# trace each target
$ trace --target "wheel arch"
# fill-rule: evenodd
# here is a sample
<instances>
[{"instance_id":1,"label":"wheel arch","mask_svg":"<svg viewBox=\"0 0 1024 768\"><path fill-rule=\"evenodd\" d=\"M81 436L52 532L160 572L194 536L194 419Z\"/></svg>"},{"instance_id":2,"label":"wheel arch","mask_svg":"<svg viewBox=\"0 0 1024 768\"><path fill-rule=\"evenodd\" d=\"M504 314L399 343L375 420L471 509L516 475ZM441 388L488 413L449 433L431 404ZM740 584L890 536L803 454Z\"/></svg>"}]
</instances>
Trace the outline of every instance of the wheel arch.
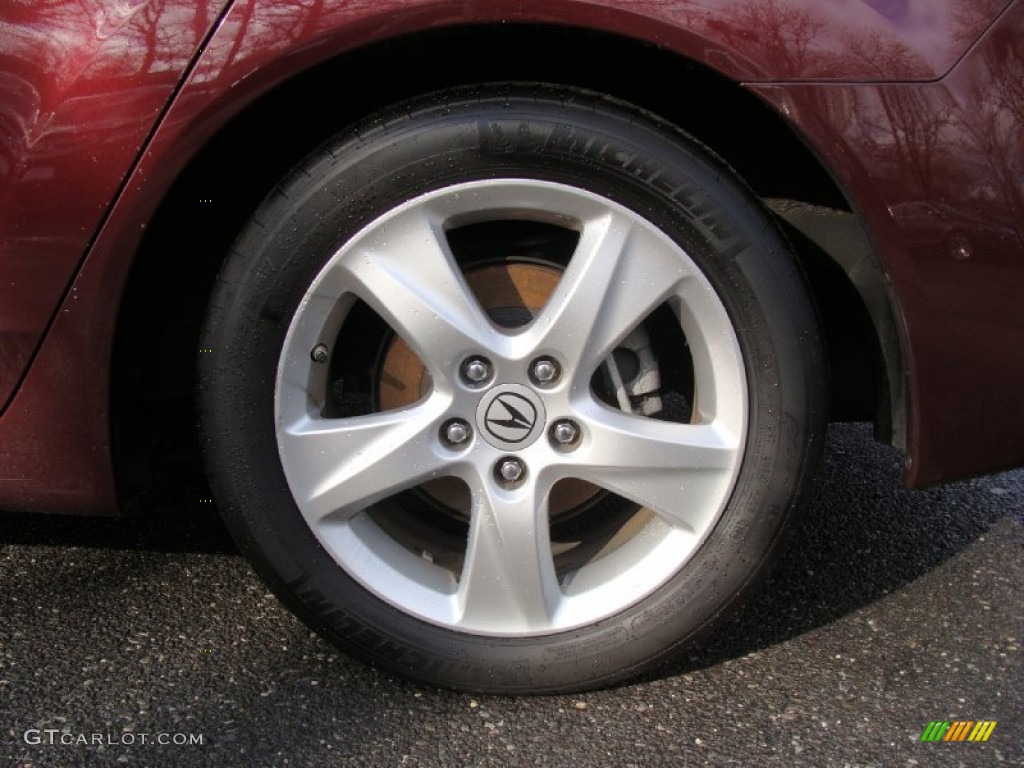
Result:
<instances>
[{"instance_id":1,"label":"wheel arch","mask_svg":"<svg viewBox=\"0 0 1024 768\"><path fill-rule=\"evenodd\" d=\"M195 454L191 395L201 319L220 264L246 219L291 167L335 132L386 105L428 91L477 82L536 81L593 89L635 104L681 127L723 158L776 216L801 258L820 314L828 345L834 418L874 419L879 437L903 446L907 406L903 386L903 357L895 312L880 261L853 206L812 149L802 141L785 119L740 85L674 52L620 36L566 27L510 24L447 28L398 37L353 50L304 71L262 95L218 129L186 165L160 201L150 221L122 295L113 347L111 390L112 443L122 498L150 482L168 455L174 460ZM135 417L140 410L161 413L161 426ZM381 75L391 68L408 74L400 79ZM148 411L155 397L161 407ZM769 158L759 147L772 146Z\"/></svg>"}]
</instances>

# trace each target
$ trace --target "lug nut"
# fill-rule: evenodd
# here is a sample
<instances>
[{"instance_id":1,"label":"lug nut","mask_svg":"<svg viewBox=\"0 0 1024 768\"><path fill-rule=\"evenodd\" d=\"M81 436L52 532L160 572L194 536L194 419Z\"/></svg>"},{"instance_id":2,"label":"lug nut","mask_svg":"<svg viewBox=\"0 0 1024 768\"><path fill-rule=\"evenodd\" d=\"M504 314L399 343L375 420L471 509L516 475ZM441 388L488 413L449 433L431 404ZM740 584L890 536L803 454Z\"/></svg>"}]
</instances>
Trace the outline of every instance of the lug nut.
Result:
<instances>
[{"instance_id":1,"label":"lug nut","mask_svg":"<svg viewBox=\"0 0 1024 768\"><path fill-rule=\"evenodd\" d=\"M550 358L542 357L535 360L531 365L530 374L535 383L543 385L552 383L556 381L560 374L560 369L556 361Z\"/></svg>"},{"instance_id":2,"label":"lug nut","mask_svg":"<svg viewBox=\"0 0 1024 768\"><path fill-rule=\"evenodd\" d=\"M491 374L491 365L489 361L482 357L473 357L466 360L462 366L462 373L465 379L471 383L478 384L487 380Z\"/></svg>"},{"instance_id":3,"label":"lug nut","mask_svg":"<svg viewBox=\"0 0 1024 768\"><path fill-rule=\"evenodd\" d=\"M512 458L507 458L499 461L497 468L497 472L501 479L509 483L514 483L522 479L525 473L525 466L520 460Z\"/></svg>"},{"instance_id":4,"label":"lug nut","mask_svg":"<svg viewBox=\"0 0 1024 768\"><path fill-rule=\"evenodd\" d=\"M471 429L468 423L460 419L454 419L447 422L442 428L443 439L451 445L460 445L466 442L469 438L471 434Z\"/></svg>"},{"instance_id":5,"label":"lug nut","mask_svg":"<svg viewBox=\"0 0 1024 768\"><path fill-rule=\"evenodd\" d=\"M568 419L564 419L556 422L552 425L550 433L554 442L562 446L569 446L578 439L580 432L578 425L574 422Z\"/></svg>"},{"instance_id":6,"label":"lug nut","mask_svg":"<svg viewBox=\"0 0 1024 768\"><path fill-rule=\"evenodd\" d=\"M326 363L329 358L329 352L327 346L323 344L318 344L312 349L311 354L312 360L318 363Z\"/></svg>"}]
</instances>

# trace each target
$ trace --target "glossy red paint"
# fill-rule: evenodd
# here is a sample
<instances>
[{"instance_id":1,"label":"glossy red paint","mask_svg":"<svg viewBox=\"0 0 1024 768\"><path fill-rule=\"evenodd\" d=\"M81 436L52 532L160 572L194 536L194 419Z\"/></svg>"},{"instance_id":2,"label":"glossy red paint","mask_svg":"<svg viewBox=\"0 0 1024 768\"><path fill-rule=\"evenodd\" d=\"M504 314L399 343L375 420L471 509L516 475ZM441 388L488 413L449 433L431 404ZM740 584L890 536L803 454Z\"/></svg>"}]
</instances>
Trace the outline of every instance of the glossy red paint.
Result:
<instances>
[{"instance_id":1,"label":"glossy red paint","mask_svg":"<svg viewBox=\"0 0 1024 768\"><path fill-rule=\"evenodd\" d=\"M1020 223L1024 220L1024 10L1018 3L944 81L924 86L889 85L816 87L776 85L756 88L800 128L847 187L875 236L901 307L910 365L908 379L911 404L907 482L918 486L1024 463L1024 315L1024 242Z\"/></svg>"},{"instance_id":2,"label":"glossy red paint","mask_svg":"<svg viewBox=\"0 0 1024 768\"><path fill-rule=\"evenodd\" d=\"M993 337L979 348L978 338L995 324L1018 341L1023 329L1011 295L1021 287L1019 113L1014 130L1012 95L994 96L983 88L1008 66L1020 66L1021 4L1006 12L1010 0L860 0L670 0L609 3L575 0L375 0L371 2L237 2L204 44L222 4L161 0L129 6L96 0L83 14L78 3L10 11L5 34L25 36L0 62L0 77L13 84L3 96L0 243L0 401L24 374L20 388L0 418L0 506L71 511L115 510L117 504L109 446L109 369L117 306L144 228L183 165L234 115L276 85L315 64L372 42L439 27L492 23L540 23L599 30L654 43L750 86L777 108L825 161L869 224L893 282L897 315L903 318L912 399L909 482L922 483L1024 461L1019 393L1024 381L1024 363L999 364L1011 345ZM969 199L993 224L986 238L1006 244L1004 251L954 259L948 235L905 214L906 206L932 195L955 202ZM1012 143L1006 166L995 167L991 140ZM990 416L995 403L1007 408L1003 427L993 427ZM975 51L970 48L1002 12L1001 22ZM176 94L175 89L199 46L205 47ZM120 19L119 26L97 28L96 18ZM928 86L886 84L906 80L940 81ZM26 374L24 368L44 331L46 336ZM924 141L931 155L921 155L909 139ZM986 124L1007 134L985 138ZM94 106L103 103L103 120L97 120ZM957 293L970 284L973 300ZM962 363L977 363L978 377Z\"/></svg>"},{"instance_id":3,"label":"glossy red paint","mask_svg":"<svg viewBox=\"0 0 1024 768\"><path fill-rule=\"evenodd\" d=\"M0 411L6 404L110 204L187 67L226 1L154 0L129 4L104 0L80 3L6 4L0 10L0 296Z\"/></svg>"}]
</instances>

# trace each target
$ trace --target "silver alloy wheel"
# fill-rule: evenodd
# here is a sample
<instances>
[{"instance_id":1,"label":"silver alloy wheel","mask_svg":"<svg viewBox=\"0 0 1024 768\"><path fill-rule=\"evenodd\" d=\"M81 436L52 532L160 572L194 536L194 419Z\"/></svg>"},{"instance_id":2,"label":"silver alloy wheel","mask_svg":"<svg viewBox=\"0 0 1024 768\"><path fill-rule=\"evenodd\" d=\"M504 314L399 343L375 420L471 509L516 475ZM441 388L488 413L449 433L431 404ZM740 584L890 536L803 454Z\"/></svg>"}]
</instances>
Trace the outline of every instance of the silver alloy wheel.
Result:
<instances>
[{"instance_id":1,"label":"silver alloy wheel","mask_svg":"<svg viewBox=\"0 0 1024 768\"><path fill-rule=\"evenodd\" d=\"M537 180L503 179L462 183L421 195L377 218L335 252L312 283L289 327L277 372L275 406L277 444L288 483L301 514L323 547L344 570L378 598L408 614L460 633L524 637L549 634L595 623L637 604L678 572L711 531L727 503L742 462L747 430L747 384L739 345L729 317L711 284L682 248L638 214L610 200L578 188ZM543 221L576 230L580 238L564 275L543 309L528 325L513 329L497 327L480 307L452 255L444 231L465 224L502 219ZM310 355L321 344L331 348L357 298L371 307L415 352L428 370L433 388L410 407L344 418L324 417L329 366ZM595 397L590 381L617 344L662 304L670 306L686 339L693 364L695 395L691 424L663 421L613 409ZM371 506L403 490L446 475L460 479L470 490L472 502L464 565L458 575L401 545L366 512ZM549 533L548 498L553 485L566 478L583 479L652 511L626 540L560 577L556 572ZM488 431L488 414L519 401L529 402L521 439ZM553 359L562 373L552 385L538 386L530 377L537 358ZM580 427L570 450L545 437L553 424L566 419ZM461 367L473 357L491 361L491 376L480 384L467 380ZM457 446L442 438L444 426L456 419L472 425L471 438ZM495 467L510 456L526 468L515 484L501 481Z\"/></svg>"}]
</instances>

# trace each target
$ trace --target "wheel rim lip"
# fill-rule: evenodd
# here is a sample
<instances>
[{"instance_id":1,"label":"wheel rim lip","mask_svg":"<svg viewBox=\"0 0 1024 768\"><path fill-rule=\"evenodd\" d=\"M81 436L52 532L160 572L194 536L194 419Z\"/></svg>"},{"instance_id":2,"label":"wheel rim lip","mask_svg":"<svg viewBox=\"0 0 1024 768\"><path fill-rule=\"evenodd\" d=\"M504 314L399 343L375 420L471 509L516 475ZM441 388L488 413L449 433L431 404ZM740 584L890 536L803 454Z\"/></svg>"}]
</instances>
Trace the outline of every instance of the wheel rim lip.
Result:
<instances>
[{"instance_id":1,"label":"wheel rim lip","mask_svg":"<svg viewBox=\"0 0 1024 768\"><path fill-rule=\"evenodd\" d=\"M707 278L685 250L637 213L605 197L577 187L541 180L510 178L460 183L422 194L378 216L332 254L302 299L285 338L275 381L275 429L285 474L301 515L327 553L345 572L378 598L415 617L464 634L529 637L574 629L628 610L660 588L691 559L717 524L731 495L742 464L748 426L747 382L742 354L726 310ZM303 491L284 437L289 420L295 418L297 391L305 387L306 409L312 408L309 393L326 387L326 367L310 360L308 339L336 336L354 299L350 293L322 290L332 266L374 237L379 237L397 215L421 207L428 207L440 216L446 228L484 220L504 218L535 219L576 227L585 215L611 210L659 236L704 281L697 298L672 295L671 300L686 337L706 359L694 362L695 379L712 382L716 402L729 389L728 406L715 402L716 420L724 412L739 441L729 474L714 510L710 508L700 529L684 532L655 517L644 529L646 535L620 548L602 568L584 567L561 585L564 602L544 627L517 622L456 622L456 584L427 563L411 563L394 542L363 513L344 521L318 519L299 501ZM483 398L507 381L469 393L440 381L432 398L404 410L414 417L444 423L452 403L467 403L466 420L477 425L476 409ZM551 424L568 408L590 396L565 380L553 392L537 390ZM545 477L545 438L515 452L530 467L531 483ZM451 455L451 475L466 479L459 462L479 461L475 434L470 449L459 447L458 456ZM699 314L710 307L717 320L709 326ZM586 407L607 408L593 401Z\"/></svg>"}]
</instances>

